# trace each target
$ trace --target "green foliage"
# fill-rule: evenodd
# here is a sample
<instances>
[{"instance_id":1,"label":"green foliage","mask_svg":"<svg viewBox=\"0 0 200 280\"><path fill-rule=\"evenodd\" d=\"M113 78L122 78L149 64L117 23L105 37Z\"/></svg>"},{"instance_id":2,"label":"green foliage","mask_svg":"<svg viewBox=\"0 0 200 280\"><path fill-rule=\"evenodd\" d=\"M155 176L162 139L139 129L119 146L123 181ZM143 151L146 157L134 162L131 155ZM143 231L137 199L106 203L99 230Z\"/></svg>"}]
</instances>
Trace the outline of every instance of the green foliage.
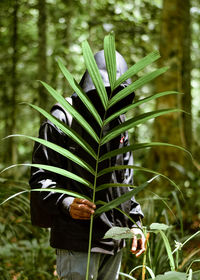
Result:
<instances>
[{"instance_id":1,"label":"green foliage","mask_svg":"<svg viewBox=\"0 0 200 280\"><path fill-rule=\"evenodd\" d=\"M90 154L92 153L96 161L95 170L82 159L65 149L48 141L29 136L24 136L48 147L74 162L94 175L94 182L90 182L71 173L63 169L52 166L36 164L28 164L28 165L44 169L76 180L93 189L92 202L98 205L103 204L95 212L95 216L115 208L120 204L126 201L139 192L144 189L151 180L137 187L123 195L108 203L95 200L96 190L102 186L97 186L97 178L106 173L115 170L127 168L140 169L145 169L134 166L115 166L103 169L99 173L98 168L99 164L102 160L100 157L101 146L127 130L138 125L145 123L147 120L158 117L167 113L182 111L178 109L164 109L150 112L139 115L128 120L109 131L103 137L103 131L104 127L109 121L107 119L107 110L115 104L130 94L136 89L149 82L166 71L166 67L154 71L141 77L125 88L119 91L116 95L112 96L113 91L119 84L119 80L116 81L116 56L114 35L110 34L104 38L104 48L107 69L111 87L111 94L108 96L93 55L91 50L87 41L84 41L82 45L84 59L88 71L97 91L105 111L102 120L85 93L81 89L60 60L58 62L59 66L72 88L77 90L82 101L86 104L88 109L98 122L101 134L97 135L88 122L84 118L69 102L50 86L44 82L42 82L43 85L54 99L62 105L64 109L70 113L98 144L97 154L93 153L93 149L88 145L82 145ZM120 82L124 82L128 78L140 71L144 66L149 64L160 56L156 53L152 53L140 62L137 63L136 67L131 67L121 78ZM56 125L65 133L79 144L80 140L79 135L66 125L62 124L52 117L50 117L51 122ZM88 261L86 279L88 279L92 234L93 220L94 216L92 214L90 225L90 232L88 250ZM84 197L71 191L58 189L42 189L45 191L59 192L78 197ZM172 91L170 92L164 92L150 97L149 100L158 98L167 94L178 94ZM155 143L141 143L141 147L148 147L162 145L162 143ZM31 105L33 107L47 117L50 115L42 109ZM120 115L121 111L114 114L116 115L110 117L112 120ZM119 150L114 151L116 156L125 151ZM173 259L170 257L172 270L174 269ZM130 106L121 109L126 113ZM163 235L163 231L160 232L166 244L167 240ZM109 151L109 156L104 154L104 158L113 156ZM167 179L174 185L177 186L172 180L164 176ZM110 183L103 186L104 189L110 187ZM158 173L147 169L146 171L153 173ZM139 101L137 107L142 103ZM139 149L137 144L135 149ZM134 144L131 148L134 150ZM171 145L163 143L165 145Z\"/></svg>"},{"instance_id":2,"label":"green foliage","mask_svg":"<svg viewBox=\"0 0 200 280\"><path fill-rule=\"evenodd\" d=\"M72 92L56 66L55 57L63 56L68 68L78 82L85 68L82 60L80 43L88 38L94 51L102 49L102 40L106 33L113 29L117 35L116 42L117 48L126 58L130 66L158 47L160 39L160 17L162 13L162 0L144 1L115 1L111 0L93 1L72 1L53 0L46 1L48 26L47 33L47 60L48 64L46 81L53 85L59 92L63 92L69 96ZM12 112L12 82L13 50L11 45L13 32L13 1L1 0L0 5L0 43L1 47L0 58L0 77L1 81L0 90L0 120L0 139L8 134L19 132L23 134L36 135L40 121L39 115L27 107L17 104L22 101L30 102L39 105L40 99L38 92L38 59L38 9L37 0L19 0L18 27L17 93L16 98L17 118L15 118L16 131L11 130L12 122L11 118ZM189 171L184 165L177 169L188 177L183 181L179 183L184 194L185 200L179 199L181 210L176 218L176 202L171 194L171 190L163 187L162 180L158 178L157 183L152 189L154 193L145 192L146 196L141 199L145 213L145 224L149 225L155 221L173 224L174 226L170 234L171 244L179 234L179 222L181 217L183 222L183 230L180 236L185 236L199 228L199 209L200 205L198 201L200 180L197 170ZM192 24L191 28L192 84L192 93L193 97L192 108L193 130L194 134L193 151L197 159L199 158L199 146L198 141L200 133L199 118L199 83L200 79L199 62L199 1L192 0L190 9ZM150 142L155 133L153 122L149 122L132 130L130 136L133 141ZM25 162L31 159L32 144L27 142L27 138L21 138L15 147L15 152L18 156L18 162ZM0 169L5 168L11 161L11 146L9 141L3 141L0 146ZM20 166L11 173L4 173L8 177L13 176L21 180L18 186L22 185L22 180L28 180L29 172L29 166ZM136 164L144 166L153 155L142 149L133 151ZM24 199L20 196L9 202L10 207L7 213L11 213L16 217L15 207L26 209L26 218L29 209L24 207ZM1 191L5 198L17 191L24 190L18 188L14 190L7 179L0 183L3 187ZM136 98L144 99L154 87L154 81L139 90L136 94ZM136 107L134 113L144 113L147 110L154 110L155 105L153 100L144 106ZM161 255L157 259L157 269L163 270L157 273L164 273L166 262L165 258ZM143 172L135 172L135 186L148 179ZM19 239L29 240L31 236L27 235L26 224L24 222L23 235L19 235ZM124 255L127 259L123 262L131 267L132 258L127 251ZM159 234L155 239L151 238L152 250L159 244ZM46 111L51 105L53 100L46 95ZM191 255L190 249L194 248L195 243L185 251L185 255ZM9 218L1 215L1 221L3 226ZM143 72L147 72L154 69L154 65L150 65ZM151 160L149 166L155 170ZM135 259L134 263L139 263L140 259ZM11 188L14 191L8 192Z\"/></svg>"}]
</instances>

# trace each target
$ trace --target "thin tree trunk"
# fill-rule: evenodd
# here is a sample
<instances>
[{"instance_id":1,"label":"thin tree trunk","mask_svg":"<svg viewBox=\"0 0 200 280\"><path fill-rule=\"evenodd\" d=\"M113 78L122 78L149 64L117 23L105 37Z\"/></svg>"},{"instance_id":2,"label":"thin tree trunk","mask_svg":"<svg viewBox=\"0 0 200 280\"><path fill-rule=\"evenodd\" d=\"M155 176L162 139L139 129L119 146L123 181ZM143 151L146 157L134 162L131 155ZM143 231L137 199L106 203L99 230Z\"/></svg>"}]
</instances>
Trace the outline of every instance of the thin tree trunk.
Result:
<instances>
[{"instance_id":1,"label":"thin tree trunk","mask_svg":"<svg viewBox=\"0 0 200 280\"><path fill-rule=\"evenodd\" d=\"M11 103L10 101L11 109L11 120L10 124L11 124L10 134L15 134L16 130L16 104L18 83L17 74L18 51L17 45L18 41L18 10L19 6L18 4L18 0L14 0L13 13L13 32L11 42L12 47L13 51L12 56L12 70L11 74L12 82L11 81L12 85ZM16 164L17 162L17 147L16 143L15 138L11 137L10 140L10 160L12 164Z\"/></svg>"},{"instance_id":2,"label":"thin tree trunk","mask_svg":"<svg viewBox=\"0 0 200 280\"><path fill-rule=\"evenodd\" d=\"M39 80L47 82L47 67L46 48L47 50L46 41L46 1L44 0L38 0L38 9L39 13L38 22L38 68L38 78ZM45 109L47 104L47 96L46 92L44 88L40 83L39 85L38 91L39 97L39 106Z\"/></svg>"},{"instance_id":3,"label":"thin tree trunk","mask_svg":"<svg viewBox=\"0 0 200 280\"><path fill-rule=\"evenodd\" d=\"M160 109L168 107L181 107L190 113L191 113L190 73L190 0L176 0L172 1L168 0L163 0L163 6L160 41L160 51L162 59L160 61L160 65L167 63L170 68L167 72L156 80L156 91L159 92L170 90L174 90L185 93L183 95L179 96L174 95L161 98L157 101L157 109ZM155 121L155 135L156 141L161 141L175 144L187 147L190 147L192 134L191 133L191 117L188 117L184 114L179 114L175 113L158 118ZM181 177L180 172L170 166L176 163L185 168L185 155L176 149L168 148L161 148L155 150L154 157L154 163L158 163L158 168L169 177L177 178Z\"/></svg>"}]
</instances>

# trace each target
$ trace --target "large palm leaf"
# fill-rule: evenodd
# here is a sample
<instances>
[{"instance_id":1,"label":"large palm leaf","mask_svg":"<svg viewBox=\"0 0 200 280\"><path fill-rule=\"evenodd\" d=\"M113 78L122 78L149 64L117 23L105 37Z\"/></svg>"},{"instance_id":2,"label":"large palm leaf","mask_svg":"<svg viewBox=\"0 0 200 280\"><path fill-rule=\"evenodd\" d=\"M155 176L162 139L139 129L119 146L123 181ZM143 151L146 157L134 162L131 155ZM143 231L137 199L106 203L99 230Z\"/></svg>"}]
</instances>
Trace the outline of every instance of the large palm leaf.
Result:
<instances>
[{"instance_id":1,"label":"large palm leaf","mask_svg":"<svg viewBox=\"0 0 200 280\"><path fill-rule=\"evenodd\" d=\"M97 154L93 149L79 134L70 127L61 122L44 110L34 105L28 104L48 119L64 133L71 138L95 159L96 164L94 169L82 159L65 149L48 141L28 136L24 136L50 148L76 163L94 175L94 181L90 182L66 170L50 166L29 164L29 165L53 172L83 183L84 187L89 187L93 189L93 194L92 198L87 198L96 203L95 196L97 191L111 187L116 187L116 184L109 184L97 186L97 178L103 174L115 170L127 168L127 166L113 166L99 172L98 167L100 162L113 156L129 151L160 145L164 145L184 149L177 146L166 143L138 143L125 148L119 149L100 156L101 146L127 130L154 118L161 116L167 113L172 113L180 111L179 109L166 109L149 112L134 117L115 127L103 136L103 129L110 121L116 118L123 113L151 100L164 96L179 93L174 91L169 91L155 94L140 100L135 103L130 104L106 118L106 113L108 109L140 87L149 82L166 71L166 67L154 71L141 77L112 97L112 92L122 83L159 58L160 56L157 51L151 53L130 68L116 81L116 56L114 35L110 34L104 38L104 51L106 63L111 89L111 95L108 96L91 49L87 41L83 42L82 47L86 67L94 84L102 104L105 111L104 117L101 117L90 100L76 81L65 67L62 61L59 58L58 64L63 74L72 88L77 94L92 115L96 120L100 128L100 133L98 136L91 126L77 110L63 97L54 89L50 86L43 82L42 83L49 93L56 101L60 103L65 110L70 113L83 128L96 142L98 146ZM143 189L147 185L143 185L118 198L113 202L106 204L103 202L98 202L104 206L98 207L97 214L104 212L116 207L120 204L129 199L137 192ZM152 170L141 168L143 167L128 166L128 168L138 169L156 174L161 174ZM88 253L90 259L91 242L93 221L92 215L90 229L90 239ZM53 191L61 192L80 197L82 196L66 190L55 190L55 187ZM166 177L174 186L179 187L170 179ZM45 189L45 191L52 191L52 189ZM86 280L88 276L88 270Z\"/></svg>"}]
</instances>

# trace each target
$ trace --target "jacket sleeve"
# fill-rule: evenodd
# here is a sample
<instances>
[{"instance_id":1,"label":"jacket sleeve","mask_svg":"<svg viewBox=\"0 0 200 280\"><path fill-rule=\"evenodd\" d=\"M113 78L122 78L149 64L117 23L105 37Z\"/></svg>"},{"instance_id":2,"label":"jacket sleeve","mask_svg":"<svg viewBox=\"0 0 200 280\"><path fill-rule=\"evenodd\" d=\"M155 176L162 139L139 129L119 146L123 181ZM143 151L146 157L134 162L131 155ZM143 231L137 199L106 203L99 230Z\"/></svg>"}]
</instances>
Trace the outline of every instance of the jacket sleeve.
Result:
<instances>
[{"instance_id":1,"label":"jacket sleeve","mask_svg":"<svg viewBox=\"0 0 200 280\"><path fill-rule=\"evenodd\" d=\"M131 200L131 208L129 214L134 221L135 221L137 225L141 227L142 226L140 221L144 216L143 212L142 212L140 204L135 200L135 197L132 197ZM125 172L124 179L124 183L129 184L133 184L133 169L131 169L127 168ZM124 165L133 165L134 163L133 156L131 152L127 152L124 157ZM134 227L138 227L135 224L130 226ZM128 146L128 142L127 140L127 144Z\"/></svg>"},{"instance_id":2,"label":"jacket sleeve","mask_svg":"<svg viewBox=\"0 0 200 280\"><path fill-rule=\"evenodd\" d=\"M29 183L32 189L37 188L66 188L67 182L67 178L52 172L43 169L33 168L31 170L31 175ZM32 163L40 164L49 165L61 168L65 168L67 165L67 160L65 157L51 149L39 143L35 143L32 159ZM41 125L39 133L39 138L41 138L54 143L67 149L67 138L65 134L54 125L54 124L47 120ZM62 201L67 197L66 195L52 192L45 192L43 191L38 193L38 198L42 204L50 214L55 215L59 213L62 208ZM67 122L66 116L65 112L58 108L54 107L54 108L51 112L53 116L57 118L61 121L65 123Z\"/></svg>"}]
</instances>

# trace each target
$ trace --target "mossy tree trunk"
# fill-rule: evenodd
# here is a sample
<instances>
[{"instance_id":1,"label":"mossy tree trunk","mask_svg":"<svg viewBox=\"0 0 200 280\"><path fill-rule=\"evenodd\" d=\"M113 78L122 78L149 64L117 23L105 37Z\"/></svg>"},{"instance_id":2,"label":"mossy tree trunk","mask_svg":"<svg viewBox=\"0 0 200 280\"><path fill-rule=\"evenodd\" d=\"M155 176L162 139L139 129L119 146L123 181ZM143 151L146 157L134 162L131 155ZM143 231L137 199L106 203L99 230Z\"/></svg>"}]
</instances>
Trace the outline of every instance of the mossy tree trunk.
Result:
<instances>
[{"instance_id":1,"label":"mossy tree trunk","mask_svg":"<svg viewBox=\"0 0 200 280\"><path fill-rule=\"evenodd\" d=\"M191 102L190 79L190 0L176 0L172 1L168 0L163 0L163 8L161 20L160 47L161 58L159 63L163 66L165 62L170 68L165 74L160 76L155 82L156 92L160 92L170 90L175 90L184 93L184 94L177 96L173 95L157 99L156 109L160 109L168 107L177 107L181 108L191 114ZM155 120L155 141L167 142L183 146L190 149L192 140L192 134L191 115L181 114L174 114L163 116ZM186 159L184 153L180 153L178 150L169 148L161 148L154 150L154 163L156 163L158 168L168 176L175 178L182 178L181 172L171 166L176 163L185 168L185 163L190 159Z\"/></svg>"}]
</instances>

